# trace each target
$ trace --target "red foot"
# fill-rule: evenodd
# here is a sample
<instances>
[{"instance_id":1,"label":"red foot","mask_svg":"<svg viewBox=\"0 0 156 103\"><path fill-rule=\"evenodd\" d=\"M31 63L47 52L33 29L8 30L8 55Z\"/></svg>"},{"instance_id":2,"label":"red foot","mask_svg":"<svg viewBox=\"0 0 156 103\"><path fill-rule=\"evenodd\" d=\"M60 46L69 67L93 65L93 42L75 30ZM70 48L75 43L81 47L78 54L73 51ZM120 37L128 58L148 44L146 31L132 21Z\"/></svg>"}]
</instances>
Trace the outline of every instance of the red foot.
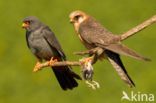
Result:
<instances>
[{"instance_id":1,"label":"red foot","mask_svg":"<svg viewBox=\"0 0 156 103\"><path fill-rule=\"evenodd\" d=\"M88 62L92 61L93 58L91 57L87 57L89 58L84 58L81 63L84 64L88 63Z\"/></svg>"},{"instance_id":2,"label":"red foot","mask_svg":"<svg viewBox=\"0 0 156 103\"><path fill-rule=\"evenodd\" d=\"M54 57L52 57L49 62L49 66L52 66L55 62L59 62L58 61L57 59L54 59Z\"/></svg>"}]
</instances>

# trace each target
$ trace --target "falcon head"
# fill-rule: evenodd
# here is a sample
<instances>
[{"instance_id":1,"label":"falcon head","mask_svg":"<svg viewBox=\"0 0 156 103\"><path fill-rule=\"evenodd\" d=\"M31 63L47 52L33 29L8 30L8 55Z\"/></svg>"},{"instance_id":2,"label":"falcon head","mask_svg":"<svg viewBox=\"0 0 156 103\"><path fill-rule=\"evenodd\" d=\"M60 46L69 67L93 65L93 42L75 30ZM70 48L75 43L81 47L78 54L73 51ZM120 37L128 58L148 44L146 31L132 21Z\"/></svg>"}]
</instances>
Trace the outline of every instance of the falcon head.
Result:
<instances>
[{"instance_id":1,"label":"falcon head","mask_svg":"<svg viewBox=\"0 0 156 103\"><path fill-rule=\"evenodd\" d=\"M71 23L74 24L76 31L78 29L80 24L86 20L89 16L85 13L83 11L77 10L78 11L73 11L72 14L71 12L69 16L70 20Z\"/></svg>"},{"instance_id":2,"label":"falcon head","mask_svg":"<svg viewBox=\"0 0 156 103\"><path fill-rule=\"evenodd\" d=\"M23 19L23 21L22 28L26 29L28 31L32 31L38 29L40 27L41 27L42 24L39 20L39 19L34 16L30 16Z\"/></svg>"}]
</instances>

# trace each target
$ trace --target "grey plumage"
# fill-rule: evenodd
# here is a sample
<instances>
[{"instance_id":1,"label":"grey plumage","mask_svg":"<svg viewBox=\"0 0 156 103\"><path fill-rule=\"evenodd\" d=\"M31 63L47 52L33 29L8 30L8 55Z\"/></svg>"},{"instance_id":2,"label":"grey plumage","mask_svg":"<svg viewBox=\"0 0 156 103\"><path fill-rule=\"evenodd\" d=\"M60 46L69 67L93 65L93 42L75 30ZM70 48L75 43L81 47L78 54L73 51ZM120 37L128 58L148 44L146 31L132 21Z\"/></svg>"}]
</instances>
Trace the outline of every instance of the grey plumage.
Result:
<instances>
[{"instance_id":1,"label":"grey plumage","mask_svg":"<svg viewBox=\"0 0 156 103\"><path fill-rule=\"evenodd\" d=\"M37 19L36 17L33 16L27 17L22 21L30 26L25 27L26 31L26 36L27 44L32 53L35 55L40 62L43 60L49 61L52 57L53 57L59 61L63 61L66 60L65 54L64 53L59 43L54 34L49 27L44 24ZM63 90L72 89L78 86L78 84L75 79L81 79L78 75L71 70L71 67L65 66L62 66L58 67L52 67L52 71L53 70L58 81L60 85Z\"/></svg>"}]
</instances>

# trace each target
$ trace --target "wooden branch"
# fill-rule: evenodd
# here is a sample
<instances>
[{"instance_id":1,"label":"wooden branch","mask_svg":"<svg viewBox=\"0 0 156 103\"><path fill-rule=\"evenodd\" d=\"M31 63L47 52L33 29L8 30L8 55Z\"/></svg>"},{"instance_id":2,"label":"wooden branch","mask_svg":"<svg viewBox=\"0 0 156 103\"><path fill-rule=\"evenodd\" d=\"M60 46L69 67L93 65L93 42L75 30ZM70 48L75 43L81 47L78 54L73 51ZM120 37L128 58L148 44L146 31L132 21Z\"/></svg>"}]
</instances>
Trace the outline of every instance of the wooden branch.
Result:
<instances>
[{"instance_id":1,"label":"wooden branch","mask_svg":"<svg viewBox=\"0 0 156 103\"><path fill-rule=\"evenodd\" d=\"M44 63L42 63L40 64L39 69L41 69L47 67L61 66L81 66L81 62L74 61L70 62L72 61L67 61L55 62L52 64L48 63L50 62L48 61Z\"/></svg>"},{"instance_id":2,"label":"wooden branch","mask_svg":"<svg viewBox=\"0 0 156 103\"><path fill-rule=\"evenodd\" d=\"M156 15L154 15L154 16L147 20L135 27L126 32L121 35L121 40L124 40L131 36L144 29L150 25L156 22Z\"/></svg>"}]
</instances>

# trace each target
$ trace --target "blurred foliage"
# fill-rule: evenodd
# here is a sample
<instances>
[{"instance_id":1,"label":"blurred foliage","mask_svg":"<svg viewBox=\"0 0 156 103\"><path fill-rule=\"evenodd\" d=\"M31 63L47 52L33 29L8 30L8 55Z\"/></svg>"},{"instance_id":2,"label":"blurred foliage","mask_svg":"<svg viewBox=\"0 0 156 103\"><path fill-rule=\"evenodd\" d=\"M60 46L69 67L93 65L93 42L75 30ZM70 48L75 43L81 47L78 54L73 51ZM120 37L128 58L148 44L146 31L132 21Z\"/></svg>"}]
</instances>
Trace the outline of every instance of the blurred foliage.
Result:
<instances>
[{"instance_id":1,"label":"blurred foliage","mask_svg":"<svg viewBox=\"0 0 156 103\"><path fill-rule=\"evenodd\" d=\"M26 45L25 34L25 30L21 29L22 19L27 16L33 15L38 17L39 19L52 28L59 40L69 60L77 60L81 57L71 54L75 51L85 50L85 49L77 37L72 25L69 22L69 18L68 16L71 11L79 9L84 11L95 17L99 21L115 34L119 34L124 32L135 26L143 21L147 19L156 13L156 0L117 0L119 1L112 0L53 0L0 0L0 14L1 12L0 21L1 22L0 29L0 96L0 103L59 103L63 102L64 103L117 103L121 102L122 91L124 90L128 93L133 90L134 91L139 91L145 93L151 93L156 94L156 83L154 79L156 76L155 64L156 62L156 47L154 46L156 42L156 34L155 24L142 31L138 33L124 42L125 44L134 49L140 53L151 58L153 62L145 62L139 61L123 56L122 57L124 63L130 75L136 84L136 88L131 89L125 84L121 80L111 65L106 60L99 62L94 65L95 71L94 79L100 82L101 88L95 91L92 90L86 86L84 82L79 81L79 87L71 91L62 91L57 82L52 71L48 68L36 73L32 73L32 69L36 61L35 57L31 53L28 49ZM73 67L76 72L80 73L79 67Z\"/></svg>"}]
</instances>

